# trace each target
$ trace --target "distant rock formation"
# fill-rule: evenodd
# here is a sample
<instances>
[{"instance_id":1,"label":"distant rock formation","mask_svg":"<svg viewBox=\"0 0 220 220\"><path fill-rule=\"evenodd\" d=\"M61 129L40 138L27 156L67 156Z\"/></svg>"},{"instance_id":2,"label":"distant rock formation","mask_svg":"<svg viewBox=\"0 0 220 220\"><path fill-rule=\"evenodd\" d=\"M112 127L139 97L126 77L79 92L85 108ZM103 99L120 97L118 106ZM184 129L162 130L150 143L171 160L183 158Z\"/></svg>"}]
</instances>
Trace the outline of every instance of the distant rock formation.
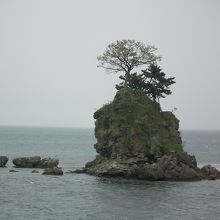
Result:
<instances>
[{"instance_id":1,"label":"distant rock formation","mask_svg":"<svg viewBox=\"0 0 220 220\"><path fill-rule=\"evenodd\" d=\"M13 159L13 163L16 167L23 168L48 168L57 167L59 163L59 160L54 158L49 158L51 157L41 159L41 157L39 156L36 156L32 157L21 157Z\"/></svg>"},{"instance_id":2,"label":"distant rock formation","mask_svg":"<svg viewBox=\"0 0 220 220\"><path fill-rule=\"evenodd\" d=\"M8 157L6 156L0 156L0 167L5 167L8 161Z\"/></svg>"},{"instance_id":3,"label":"distant rock formation","mask_svg":"<svg viewBox=\"0 0 220 220\"><path fill-rule=\"evenodd\" d=\"M88 174L99 176L133 178L151 180L199 180L204 178L203 174L197 166L195 157L189 155L183 151L181 138L179 130L179 122L172 112L163 112L158 103L152 101L141 92L127 89L123 89L118 91L113 101L109 104L105 105L100 109L94 113L94 118L96 119L95 134L97 141L95 148L98 154L95 160L86 164L85 168L76 173L84 172Z\"/></svg>"}]
</instances>

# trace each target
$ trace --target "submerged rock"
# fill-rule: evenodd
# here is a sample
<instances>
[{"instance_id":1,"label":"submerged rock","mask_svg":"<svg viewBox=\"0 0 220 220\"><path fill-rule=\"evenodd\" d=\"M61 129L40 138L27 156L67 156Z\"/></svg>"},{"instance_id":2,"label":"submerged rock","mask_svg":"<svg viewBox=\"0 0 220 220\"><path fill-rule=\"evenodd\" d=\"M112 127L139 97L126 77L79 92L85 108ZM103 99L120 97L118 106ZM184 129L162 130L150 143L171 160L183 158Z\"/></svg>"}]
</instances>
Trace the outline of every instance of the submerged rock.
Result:
<instances>
[{"instance_id":1,"label":"submerged rock","mask_svg":"<svg viewBox=\"0 0 220 220\"><path fill-rule=\"evenodd\" d=\"M104 106L94 113L95 123L95 136L97 140L95 147L98 154L95 160L88 162L85 166L85 172L89 174L98 176L115 177L133 178L151 180L197 180L202 179L202 174L197 165L195 157L189 155L183 151L181 138L179 130L179 122L172 112L162 112L159 104L149 99L146 95L141 92L127 89L121 89L116 95L113 102Z\"/></svg>"},{"instance_id":2,"label":"submerged rock","mask_svg":"<svg viewBox=\"0 0 220 220\"><path fill-rule=\"evenodd\" d=\"M39 173L39 171L37 170L32 170L31 174L32 173Z\"/></svg>"},{"instance_id":3,"label":"submerged rock","mask_svg":"<svg viewBox=\"0 0 220 220\"><path fill-rule=\"evenodd\" d=\"M50 168L46 168L42 174L45 175L63 175L63 173L62 168L57 167L54 167Z\"/></svg>"},{"instance_id":4,"label":"submerged rock","mask_svg":"<svg viewBox=\"0 0 220 220\"><path fill-rule=\"evenodd\" d=\"M39 156L36 156L32 157L21 157L13 159L13 163L16 167L23 168L48 168L57 167L59 163L59 160L54 158L49 158L51 157L41 159L41 157Z\"/></svg>"},{"instance_id":5,"label":"submerged rock","mask_svg":"<svg viewBox=\"0 0 220 220\"><path fill-rule=\"evenodd\" d=\"M5 167L8 161L8 157L6 156L0 156L0 167Z\"/></svg>"},{"instance_id":6,"label":"submerged rock","mask_svg":"<svg viewBox=\"0 0 220 220\"><path fill-rule=\"evenodd\" d=\"M72 170L74 171L69 171L69 173L78 173L76 174L86 173L86 169L84 168L79 168L81 169Z\"/></svg>"},{"instance_id":7,"label":"submerged rock","mask_svg":"<svg viewBox=\"0 0 220 220\"><path fill-rule=\"evenodd\" d=\"M15 173L16 172L20 172L16 170L11 169L13 170L9 170L9 172Z\"/></svg>"},{"instance_id":8,"label":"submerged rock","mask_svg":"<svg viewBox=\"0 0 220 220\"><path fill-rule=\"evenodd\" d=\"M66 174L73 174L74 172L74 170L69 170L64 173Z\"/></svg>"}]
</instances>

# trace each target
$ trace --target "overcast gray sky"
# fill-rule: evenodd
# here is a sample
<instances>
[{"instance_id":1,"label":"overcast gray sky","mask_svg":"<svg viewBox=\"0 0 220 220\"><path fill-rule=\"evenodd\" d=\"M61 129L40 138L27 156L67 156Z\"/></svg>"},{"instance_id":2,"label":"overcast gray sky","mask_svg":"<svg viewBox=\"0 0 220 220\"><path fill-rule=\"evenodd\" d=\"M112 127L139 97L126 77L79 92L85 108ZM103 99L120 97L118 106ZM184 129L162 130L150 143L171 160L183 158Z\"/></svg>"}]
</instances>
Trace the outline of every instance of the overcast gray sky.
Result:
<instances>
[{"instance_id":1,"label":"overcast gray sky","mask_svg":"<svg viewBox=\"0 0 220 220\"><path fill-rule=\"evenodd\" d=\"M220 68L220 1L214 0L95 0L0 0L0 125L51 126L94 127L93 113L105 103L110 101L115 95L115 85L118 81L118 75L105 73L103 69L97 68L97 56L103 52L108 44L116 40L131 39L154 45L158 48L158 52L163 58L160 64L166 74L176 77L177 82L172 88L173 94L162 101L163 110L171 110L177 106L176 116L180 119L180 129L220 129L220 100L219 96Z\"/></svg>"}]
</instances>

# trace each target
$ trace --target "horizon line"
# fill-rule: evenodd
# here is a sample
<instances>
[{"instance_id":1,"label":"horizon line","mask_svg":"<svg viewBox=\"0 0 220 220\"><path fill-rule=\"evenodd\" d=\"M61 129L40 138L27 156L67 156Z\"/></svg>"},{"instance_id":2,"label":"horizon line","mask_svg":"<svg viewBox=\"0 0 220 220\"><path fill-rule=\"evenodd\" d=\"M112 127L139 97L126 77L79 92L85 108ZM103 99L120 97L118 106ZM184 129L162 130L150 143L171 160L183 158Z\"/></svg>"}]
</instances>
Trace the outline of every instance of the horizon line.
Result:
<instances>
[{"instance_id":1,"label":"horizon line","mask_svg":"<svg viewBox=\"0 0 220 220\"><path fill-rule=\"evenodd\" d=\"M91 127L85 126L86 127L80 126L57 126L41 125L0 125L0 127L18 127L23 128L21 127L26 128L62 128L83 129L94 129L95 127L96 126ZM220 128L206 128L208 129L204 128L180 128L179 130L180 132L185 130L194 131L220 131Z\"/></svg>"},{"instance_id":2,"label":"horizon line","mask_svg":"<svg viewBox=\"0 0 220 220\"><path fill-rule=\"evenodd\" d=\"M68 128L83 129L91 129L95 128L95 126L93 127L88 127L84 126L86 127L78 126L57 126L41 125L0 125L0 127L19 127L23 128L21 127L26 128Z\"/></svg>"}]
</instances>

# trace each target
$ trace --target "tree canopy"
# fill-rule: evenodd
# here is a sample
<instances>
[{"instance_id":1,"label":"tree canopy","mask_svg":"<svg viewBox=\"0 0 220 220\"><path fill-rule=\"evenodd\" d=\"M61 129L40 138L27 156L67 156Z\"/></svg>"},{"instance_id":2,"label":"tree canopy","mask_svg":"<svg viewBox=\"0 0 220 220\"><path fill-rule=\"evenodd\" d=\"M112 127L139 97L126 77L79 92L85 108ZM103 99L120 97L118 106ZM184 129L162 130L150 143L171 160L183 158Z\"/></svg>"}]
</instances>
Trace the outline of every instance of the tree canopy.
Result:
<instances>
[{"instance_id":1,"label":"tree canopy","mask_svg":"<svg viewBox=\"0 0 220 220\"><path fill-rule=\"evenodd\" d=\"M146 69L144 71L143 69L141 74L134 73L130 74L129 79L128 77L127 87L134 90L138 90L143 92L150 98L154 101L159 101L160 98L164 98L166 95L170 95L172 93L169 87L176 82L174 81L175 77L166 78L166 75L158 65L152 64ZM120 79L123 80L119 85L116 85L116 89L120 90L120 89L124 88L125 79L124 76L120 76Z\"/></svg>"},{"instance_id":2,"label":"tree canopy","mask_svg":"<svg viewBox=\"0 0 220 220\"><path fill-rule=\"evenodd\" d=\"M110 72L116 73L120 72L124 72L125 82L124 86L126 87L127 85L128 79L130 75L132 70L137 67L144 65L148 65L152 64L157 62L156 61L160 60L161 57L154 54L154 52L158 49L153 46L147 45L149 46L145 46L145 44L134 40L120 40L122 41L117 41L114 43L109 44L103 54L98 57L99 64L98 67L101 67L105 69Z\"/></svg>"},{"instance_id":3,"label":"tree canopy","mask_svg":"<svg viewBox=\"0 0 220 220\"><path fill-rule=\"evenodd\" d=\"M120 84L116 85L116 89L129 88L134 90L138 90L143 92L150 98L154 101L159 101L159 99L171 94L170 86L175 83L174 77L166 78L166 75L158 65L157 62L162 58L153 53L158 49L153 46L145 46L145 44L131 40L123 40L121 41L117 41L114 43L110 44L102 55L98 57L99 64L98 67L102 67L108 71L117 73L119 72L123 72L126 74L118 76L122 81ZM145 69L141 70L141 73L133 73L130 71L140 66L145 66Z\"/></svg>"},{"instance_id":4,"label":"tree canopy","mask_svg":"<svg viewBox=\"0 0 220 220\"><path fill-rule=\"evenodd\" d=\"M150 65L148 69L144 70L142 70L144 82L144 90L146 94L147 95L155 101L165 97L166 95L170 95L172 93L169 87L176 82L173 80L175 79L174 77L166 78L166 76L164 72L162 72L162 69L157 65L152 65L154 64Z\"/></svg>"}]
</instances>

